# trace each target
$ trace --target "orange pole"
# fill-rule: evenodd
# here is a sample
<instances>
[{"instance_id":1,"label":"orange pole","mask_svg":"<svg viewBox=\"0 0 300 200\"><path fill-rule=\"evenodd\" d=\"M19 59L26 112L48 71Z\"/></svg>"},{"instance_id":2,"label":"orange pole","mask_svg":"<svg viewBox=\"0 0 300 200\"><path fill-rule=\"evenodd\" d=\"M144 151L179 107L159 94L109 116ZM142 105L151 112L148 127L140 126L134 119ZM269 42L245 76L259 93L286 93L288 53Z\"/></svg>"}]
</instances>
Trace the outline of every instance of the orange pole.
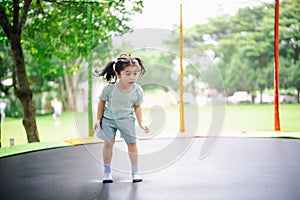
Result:
<instances>
[{"instance_id":1,"label":"orange pole","mask_svg":"<svg viewBox=\"0 0 300 200\"><path fill-rule=\"evenodd\" d=\"M183 78L184 74L183 67L183 33L182 16L182 4L180 4L180 86L179 84L180 92L180 132L185 132L184 117L184 108L183 95L184 91L183 84Z\"/></svg>"},{"instance_id":2,"label":"orange pole","mask_svg":"<svg viewBox=\"0 0 300 200\"><path fill-rule=\"evenodd\" d=\"M279 0L276 0L275 3L275 14L274 33L274 127L275 131L280 131L280 126L279 107L279 47L278 49L279 41Z\"/></svg>"}]
</instances>

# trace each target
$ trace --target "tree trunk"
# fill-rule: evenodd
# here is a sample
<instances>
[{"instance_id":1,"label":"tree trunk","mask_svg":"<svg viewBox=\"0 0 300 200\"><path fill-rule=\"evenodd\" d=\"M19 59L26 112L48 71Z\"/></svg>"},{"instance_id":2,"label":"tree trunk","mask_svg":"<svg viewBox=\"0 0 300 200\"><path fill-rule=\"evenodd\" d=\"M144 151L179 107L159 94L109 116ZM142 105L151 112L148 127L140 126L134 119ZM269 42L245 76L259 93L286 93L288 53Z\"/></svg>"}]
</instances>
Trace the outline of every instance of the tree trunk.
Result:
<instances>
[{"instance_id":1,"label":"tree trunk","mask_svg":"<svg viewBox=\"0 0 300 200\"><path fill-rule=\"evenodd\" d=\"M36 122L36 110L33 101L33 93L30 87L27 77L25 63L20 40L20 35L12 33L11 35L10 42L14 63L14 74L13 78L14 84L14 92L16 96L20 99L23 109L23 125L26 131L28 142L39 142L38 132Z\"/></svg>"},{"instance_id":2,"label":"tree trunk","mask_svg":"<svg viewBox=\"0 0 300 200\"><path fill-rule=\"evenodd\" d=\"M68 108L67 104L65 100L67 99L67 95L65 84L64 76L60 77L57 78L57 79L59 86L61 94L61 100L63 101L63 105L64 109L68 110Z\"/></svg>"},{"instance_id":3,"label":"tree trunk","mask_svg":"<svg viewBox=\"0 0 300 200\"><path fill-rule=\"evenodd\" d=\"M77 85L77 81L79 73L77 71L76 74L69 75L67 72L65 72L64 79L66 86L67 101L66 104L67 109L72 110L76 112L77 110ZM73 62L70 66L78 66L81 60L81 58L79 58L74 61Z\"/></svg>"},{"instance_id":4,"label":"tree trunk","mask_svg":"<svg viewBox=\"0 0 300 200\"><path fill-rule=\"evenodd\" d=\"M263 100L262 99L263 94L263 90L260 89L260 99L259 103L262 104Z\"/></svg>"},{"instance_id":5,"label":"tree trunk","mask_svg":"<svg viewBox=\"0 0 300 200\"><path fill-rule=\"evenodd\" d=\"M67 107L67 109L72 110L76 112L77 110L77 98L76 100L77 95L76 78L76 76L66 75L64 77L66 86L67 102L66 101Z\"/></svg>"}]
</instances>

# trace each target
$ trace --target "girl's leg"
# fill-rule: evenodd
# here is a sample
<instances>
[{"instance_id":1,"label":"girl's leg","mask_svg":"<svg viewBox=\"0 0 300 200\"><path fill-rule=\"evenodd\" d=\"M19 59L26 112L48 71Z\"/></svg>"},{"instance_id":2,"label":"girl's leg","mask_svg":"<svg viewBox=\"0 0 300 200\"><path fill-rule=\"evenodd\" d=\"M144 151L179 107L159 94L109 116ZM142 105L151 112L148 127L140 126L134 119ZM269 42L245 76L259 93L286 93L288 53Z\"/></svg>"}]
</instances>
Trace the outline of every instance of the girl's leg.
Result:
<instances>
[{"instance_id":1,"label":"girl's leg","mask_svg":"<svg viewBox=\"0 0 300 200\"><path fill-rule=\"evenodd\" d=\"M110 163L112 158L113 147L115 142L116 141L104 141L103 150L103 162L106 163Z\"/></svg>"},{"instance_id":2,"label":"girl's leg","mask_svg":"<svg viewBox=\"0 0 300 200\"><path fill-rule=\"evenodd\" d=\"M132 166L132 174L133 182L140 182L142 181L142 177L139 175L138 174L138 151L137 144L135 143L127 143L129 156Z\"/></svg>"},{"instance_id":3,"label":"girl's leg","mask_svg":"<svg viewBox=\"0 0 300 200\"><path fill-rule=\"evenodd\" d=\"M137 144L135 143L127 143L129 156L130 160L132 165L137 165L138 163L138 153Z\"/></svg>"},{"instance_id":4,"label":"girl's leg","mask_svg":"<svg viewBox=\"0 0 300 200\"><path fill-rule=\"evenodd\" d=\"M104 172L103 183L112 183L113 181L111 174L110 165L112 157L113 147L114 145L114 141L105 141L103 147L103 156L104 168Z\"/></svg>"}]
</instances>

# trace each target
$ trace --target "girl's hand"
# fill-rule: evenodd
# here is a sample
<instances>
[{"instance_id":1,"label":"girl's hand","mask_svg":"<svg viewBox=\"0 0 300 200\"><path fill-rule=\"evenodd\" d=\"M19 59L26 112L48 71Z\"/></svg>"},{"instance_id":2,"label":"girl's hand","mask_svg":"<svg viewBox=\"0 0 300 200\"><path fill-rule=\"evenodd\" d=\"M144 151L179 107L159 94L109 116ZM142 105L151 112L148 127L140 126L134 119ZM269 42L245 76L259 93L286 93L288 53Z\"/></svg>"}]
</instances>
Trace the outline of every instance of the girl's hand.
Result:
<instances>
[{"instance_id":1,"label":"girl's hand","mask_svg":"<svg viewBox=\"0 0 300 200\"><path fill-rule=\"evenodd\" d=\"M98 128L101 122L99 121L97 121L94 126L94 131L95 133Z\"/></svg>"},{"instance_id":2,"label":"girl's hand","mask_svg":"<svg viewBox=\"0 0 300 200\"><path fill-rule=\"evenodd\" d=\"M146 132L144 133L149 133L150 129L147 127L149 126L147 126L142 123L141 122L140 127Z\"/></svg>"}]
</instances>

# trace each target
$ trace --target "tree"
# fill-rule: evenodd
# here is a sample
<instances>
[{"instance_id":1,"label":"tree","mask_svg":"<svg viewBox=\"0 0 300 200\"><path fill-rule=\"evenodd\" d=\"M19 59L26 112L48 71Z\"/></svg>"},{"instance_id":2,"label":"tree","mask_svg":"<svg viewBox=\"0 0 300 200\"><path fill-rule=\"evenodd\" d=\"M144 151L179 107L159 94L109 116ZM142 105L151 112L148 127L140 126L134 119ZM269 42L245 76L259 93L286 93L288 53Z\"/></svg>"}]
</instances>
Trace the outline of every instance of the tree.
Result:
<instances>
[{"instance_id":1,"label":"tree","mask_svg":"<svg viewBox=\"0 0 300 200\"><path fill-rule=\"evenodd\" d=\"M14 63L13 66L14 71L13 76L14 94L20 99L23 109L23 125L26 131L27 135L28 142L39 142L38 132L36 123L35 112L36 110L32 101L33 95L27 76L25 62L21 42L22 33L26 22L28 13L32 0L24 0L23 4L20 3L19 0L13 0L12 4L8 1L2 2L0 9L0 24L9 41ZM12 12L8 11L12 10Z\"/></svg>"},{"instance_id":2,"label":"tree","mask_svg":"<svg viewBox=\"0 0 300 200\"><path fill-rule=\"evenodd\" d=\"M94 50L98 45L102 47L102 53L97 55L99 60L104 60L107 55L104 51L109 51L105 46L111 37L116 34L122 34L131 30L127 22L130 20L130 16L137 12L141 12L142 5L142 1L136 0L130 1L100 1L91 3L83 2L76 2L72 1L68 2L51 4L47 3L42 3L39 9L29 15L30 21L24 34L28 42L24 44L26 49L30 52L40 66L43 76L47 76L51 75L53 80L63 87L62 94L67 101L67 108L71 109L76 103L76 88L77 72L82 62L86 60L89 53L86 49L90 41L91 45L89 49ZM87 15L88 5L91 5L92 11L92 26L90 31L87 24L88 18ZM88 37L90 32L92 32L92 40Z\"/></svg>"},{"instance_id":3,"label":"tree","mask_svg":"<svg viewBox=\"0 0 300 200\"><path fill-rule=\"evenodd\" d=\"M199 24L187 30L185 35L192 38L201 44L204 49L214 51L216 57L219 61L217 64L223 77L227 91L231 93L237 90L245 90L254 94L257 89L261 93L267 88L272 88L273 81L270 81L270 72L273 68L273 44L274 4L263 4L259 6L250 8L242 8L234 16L221 16L216 18L210 19L207 24ZM283 62L289 64L285 64L280 68L294 69L289 66L290 62L284 61L290 59L297 58L299 34L297 23L300 19L296 16L299 11L299 0L285 0L282 5L282 24L281 31L282 36L281 43L281 54L284 55ZM286 82L285 87L295 87L286 83L292 83L285 80L292 80L288 73L281 73L281 79ZM184 44L193 47L193 43L187 43ZM295 80L292 84L296 83Z\"/></svg>"},{"instance_id":4,"label":"tree","mask_svg":"<svg viewBox=\"0 0 300 200\"><path fill-rule=\"evenodd\" d=\"M41 64L42 70L46 68L51 70L63 67L65 75L71 74L72 76L79 69L78 60L86 57L87 52L85 47L86 39L86 5L89 1L57 1L49 0L32 2L32 0L13 0L13 2L6 0L0 4L0 24L9 42L14 62L13 69L13 79L14 93L20 100L22 104L24 117L23 122L26 131L28 142L35 142L39 141L38 133L35 116L36 110L33 103L33 93L28 79L22 45L26 46L34 56L35 60ZM94 30L100 30L93 35L98 40L93 42L94 46L108 39L115 33L122 33L131 29L122 22L130 20L129 16L136 12L141 12L142 1L132 1L131 7L123 1L105 1L93 2L97 7L93 11L96 16L94 22ZM51 61L59 59L60 66L51 65ZM22 38L24 30L26 33L27 42ZM23 29L29 17L28 24L27 22L28 29ZM29 36L33 36L31 41Z\"/></svg>"},{"instance_id":5,"label":"tree","mask_svg":"<svg viewBox=\"0 0 300 200\"><path fill-rule=\"evenodd\" d=\"M12 65L12 61L11 56L9 49L8 43L6 37L1 36L1 32L0 34L0 101L2 104L1 100L2 94L8 95L11 87L13 86L11 85L9 85L3 84L3 82L10 79L12 74L10 73L10 69ZM2 116L0 113L0 147L1 149L2 126Z\"/></svg>"},{"instance_id":6,"label":"tree","mask_svg":"<svg viewBox=\"0 0 300 200\"><path fill-rule=\"evenodd\" d=\"M4 95L8 95L11 87L13 86L11 85L7 85L3 84L3 81L8 80L11 78L12 78L12 72L10 71L13 65L12 61L12 57L10 51L7 40L1 40L0 38L0 92L6 94ZM1 35L0 37L1 39Z\"/></svg>"},{"instance_id":7,"label":"tree","mask_svg":"<svg viewBox=\"0 0 300 200\"><path fill-rule=\"evenodd\" d=\"M280 32L280 43L281 47L280 49L280 53L288 58L293 60L294 64L300 59L300 27L299 29L300 20L299 16L300 10L300 0L284 0L281 4L281 11L279 28Z\"/></svg>"},{"instance_id":8,"label":"tree","mask_svg":"<svg viewBox=\"0 0 300 200\"><path fill-rule=\"evenodd\" d=\"M226 91L230 93L232 93L235 91L243 91L252 92L255 87L256 87L255 82L255 70L249 66L248 60L243 58L238 52L231 58L231 63L227 66L228 68L226 71L226 78L224 83L226 87Z\"/></svg>"},{"instance_id":9,"label":"tree","mask_svg":"<svg viewBox=\"0 0 300 200\"><path fill-rule=\"evenodd\" d=\"M299 104L300 94L300 61L299 61L292 66L292 70L290 71L293 71L292 76L292 78L293 84L297 91L297 98L298 96L297 100Z\"/></svg>"}]
</instances>

